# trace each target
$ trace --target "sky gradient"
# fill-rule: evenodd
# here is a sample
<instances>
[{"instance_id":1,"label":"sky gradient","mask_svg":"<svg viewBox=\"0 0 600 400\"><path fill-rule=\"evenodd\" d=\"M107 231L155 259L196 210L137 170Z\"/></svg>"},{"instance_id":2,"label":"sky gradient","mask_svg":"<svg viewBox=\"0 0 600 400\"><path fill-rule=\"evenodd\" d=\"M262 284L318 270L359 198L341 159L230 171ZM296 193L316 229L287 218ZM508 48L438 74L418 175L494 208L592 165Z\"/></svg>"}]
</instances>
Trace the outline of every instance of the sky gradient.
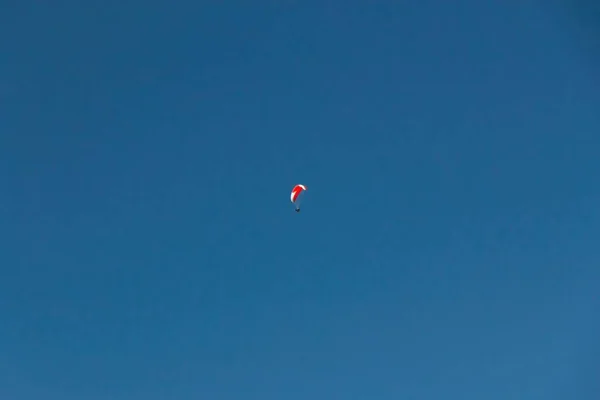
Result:
<instances>
[{"instance_id":1,"label":"sky gradient","mask_svg":"<svg viewBox=\"0 0 600 400\"><path fill-rule=\"evenodd\" d=\"M112 1L0 2L0 398L10 400L146 400L173 399L240 400L323 399L598 400L600 396L600 161L600 30L589 3L446 1L439 0L362 2L356 1L172 2ZM308 186L301 213L295 213L288 194L297 182Z\"/></svg>"}]
</instances>

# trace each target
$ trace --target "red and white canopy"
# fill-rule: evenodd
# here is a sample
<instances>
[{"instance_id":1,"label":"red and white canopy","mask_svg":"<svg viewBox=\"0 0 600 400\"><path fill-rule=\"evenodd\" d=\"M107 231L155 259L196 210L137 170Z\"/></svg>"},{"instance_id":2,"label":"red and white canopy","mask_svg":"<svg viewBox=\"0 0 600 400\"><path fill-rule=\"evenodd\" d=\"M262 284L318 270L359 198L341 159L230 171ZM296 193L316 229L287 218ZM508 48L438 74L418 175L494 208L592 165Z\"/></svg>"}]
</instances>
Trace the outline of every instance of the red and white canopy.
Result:
<instances>
[{"instance_id":1,"label":"red and white canopy","mask_svg":"<svg viewBox=\"0 0 600 400\"><path fill-rule=\"evenodd\" d=\"M298 198L301 194L303 192L307 189L306 188L304 185L300 184L293 186L293 188L290 197L292 203L295 203Z\"/></svg>"}]
</instances>

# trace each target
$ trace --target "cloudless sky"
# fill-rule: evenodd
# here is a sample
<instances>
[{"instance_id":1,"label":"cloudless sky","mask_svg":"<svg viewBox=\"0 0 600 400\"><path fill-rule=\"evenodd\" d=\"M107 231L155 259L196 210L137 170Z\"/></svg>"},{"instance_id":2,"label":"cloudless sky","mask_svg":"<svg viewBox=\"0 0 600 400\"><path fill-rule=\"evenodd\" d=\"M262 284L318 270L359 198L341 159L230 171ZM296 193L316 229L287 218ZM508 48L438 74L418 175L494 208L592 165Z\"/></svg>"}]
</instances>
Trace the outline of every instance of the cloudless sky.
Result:
<instances>
[{"instance_id":1,"label":"cloudless sky","mask_svg":"<svg viewBox=\"0 0 600 400\"><path fill-rule=\"evenodd\" d=\"M190 1L4 1L0 7L0 398L8 400L303 399L597 400L600 396L600 65L598 20L585 3L485 1ZM308 185L302 212L295 213L288 194L295 183Z\"/></svg>"}]
</instances>

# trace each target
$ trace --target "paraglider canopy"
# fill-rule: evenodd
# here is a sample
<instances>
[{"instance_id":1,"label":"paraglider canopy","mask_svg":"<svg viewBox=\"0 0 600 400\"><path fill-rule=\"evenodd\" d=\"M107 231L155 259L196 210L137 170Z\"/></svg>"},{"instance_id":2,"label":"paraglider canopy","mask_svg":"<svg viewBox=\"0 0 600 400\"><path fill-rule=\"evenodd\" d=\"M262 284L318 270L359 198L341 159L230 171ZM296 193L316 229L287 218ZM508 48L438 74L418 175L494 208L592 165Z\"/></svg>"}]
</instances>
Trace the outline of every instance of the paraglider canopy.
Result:
<instances>
[{"instance_id":1,"label":"paraglider canopy","mask_svg":"<svg viewBox=\"0 0 600 400\"><path fill-rule=\"evenodd\" d=\"M298 212L300 211L300 201L303 194L306 190L306 186L301 184L299 184L294 186L290 195L291 202L295 205L295 211Z\"/></svg>"}]
</instances>

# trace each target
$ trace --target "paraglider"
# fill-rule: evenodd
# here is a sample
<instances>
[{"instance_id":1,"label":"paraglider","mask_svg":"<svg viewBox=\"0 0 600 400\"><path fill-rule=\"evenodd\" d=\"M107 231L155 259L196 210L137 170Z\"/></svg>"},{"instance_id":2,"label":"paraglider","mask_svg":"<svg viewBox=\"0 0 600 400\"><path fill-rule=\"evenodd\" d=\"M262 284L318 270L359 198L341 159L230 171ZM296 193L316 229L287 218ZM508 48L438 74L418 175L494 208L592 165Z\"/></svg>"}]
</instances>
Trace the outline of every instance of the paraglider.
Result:
<instances>
[{"instance_id":1,"label":"paraglider","mask_svg":"<svg viewBox=\"0 0 600 400\"><path fill-rule=\"evenodd\" d=\"M300 201L302 197L302 196L306 190L306 186L302 185L303 184L298 184L293 187L290 197L291 201L295 206L295 210L296 212L300 212Z\"/></svg>"}]
</instances>

